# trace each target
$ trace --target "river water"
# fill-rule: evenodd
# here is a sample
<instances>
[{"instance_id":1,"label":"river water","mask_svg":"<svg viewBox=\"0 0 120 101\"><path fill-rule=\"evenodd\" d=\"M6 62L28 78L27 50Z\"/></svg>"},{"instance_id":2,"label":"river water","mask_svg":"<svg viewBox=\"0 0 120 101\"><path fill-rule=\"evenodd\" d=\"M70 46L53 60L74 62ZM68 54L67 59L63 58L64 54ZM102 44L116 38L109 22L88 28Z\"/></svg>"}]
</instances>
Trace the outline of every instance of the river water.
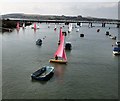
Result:
<instances>
[{"instance_id":1,"label":"river water","mask_svg":"<svg viewBox=\"0 0 120 101\"><path fill-rule=\"evenodd\" d=\"M5 99L118 99L118 61L119 57L112 54L112 46L115 42L114 40L110 39L110 37L105 35L105 32L109 30L112 35L118 36L118 29L113 25L109 25L104 28L99 25L94 25L97 26L89 29L87 25L83 24L83 26L79 28L79 32L76 32L76 28L73 29L71 33L66 36L65 41L70 41L72 45L72 51L66 51L68 61L67 65L49 63L49 59L54 57L53 55L57 48L57 44L58 40L60 26L64 26L62 31L67 31L69 26L62 24L56 24L58 30L54 31L54 24L50 24L50 28L48 28L48 24L44 23L38 25L41 27L36 32L29 26L24 29L20 28L19 33L16 29L10 33L9 32L1 33L2 37L2 98ZM55 67L55 72L53 76L49 81L45 82L40 82L31 80L31 73L45 65L50 65ZM42 46L37 46L35 42L39 38L43 39L43 43ZM79 37L82 32L85 36L83 38ZM98 27L100 30L100 32L97 32ZM110 26L110 30L109 27Z\"/></svg>"}]
</instances>

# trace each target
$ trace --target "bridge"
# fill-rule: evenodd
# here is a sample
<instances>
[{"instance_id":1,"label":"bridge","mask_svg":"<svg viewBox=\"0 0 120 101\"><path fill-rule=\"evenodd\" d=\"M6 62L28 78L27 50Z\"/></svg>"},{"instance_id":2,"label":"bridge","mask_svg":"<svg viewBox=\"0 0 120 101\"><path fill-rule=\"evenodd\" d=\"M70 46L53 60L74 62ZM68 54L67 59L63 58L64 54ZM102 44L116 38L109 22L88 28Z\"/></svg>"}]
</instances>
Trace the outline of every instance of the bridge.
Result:
<instances>
[{"instance_id":1,"label":"bridge","mask_svg":"<svg viewBox=\"0 0 120 101\"><path fill-rule=\"evenodd\" d=\"M49 20L35 19L27 19L13 18L8 18L11 20L23 22L28 22L35 23L33 22L44 23L65 23L66 25L70 23L77 23L77 25L80 25L82 23L88 23L88 25L92 27L94 22L96 24L101 24L103 28L104 27L107 25L105 24L113 24L118 25L115 27L120 28L120 19L119 21L113 20L110 21L106 20L103 21L99 20L101 21L96 20L82 21L84 20L79 21L81 20Z\"/></svg>"}]
</instances>

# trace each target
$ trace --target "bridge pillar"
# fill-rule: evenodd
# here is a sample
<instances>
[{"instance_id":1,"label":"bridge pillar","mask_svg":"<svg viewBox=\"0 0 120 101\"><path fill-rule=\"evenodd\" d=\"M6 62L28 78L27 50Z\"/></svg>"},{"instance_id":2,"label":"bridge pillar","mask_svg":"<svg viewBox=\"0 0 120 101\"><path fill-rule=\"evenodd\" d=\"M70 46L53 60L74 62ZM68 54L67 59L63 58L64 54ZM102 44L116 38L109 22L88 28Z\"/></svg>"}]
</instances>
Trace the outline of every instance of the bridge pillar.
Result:
<instances>
[{"instance_id":1,"label":"bridge pillar","mask_svg":"<svg viewBox=\"0 0 120 101\"><path fill-rule=\"evenodd\" d=\"M102 23L102 27L105 27L105 23Z\"/></svg>"},{"instance_id":2,"label":"bridge pillar","mask_svg":"<svg viewBox=\"0 0 120 101\"><path fill-rule=\"evenodd\" d=\"M90 23L89 22L88 27L93 27L92 23Z\"/></svg>"},{"instance_id":3,"label":"bridge pillar","mask_svg":"<svg viewBox=\"0 0 120 101\"><path fill-rule=\"evenodd\" d=\"M117 28L120 28L120 24L117 24Z\"/></svg>"}]
</instances>

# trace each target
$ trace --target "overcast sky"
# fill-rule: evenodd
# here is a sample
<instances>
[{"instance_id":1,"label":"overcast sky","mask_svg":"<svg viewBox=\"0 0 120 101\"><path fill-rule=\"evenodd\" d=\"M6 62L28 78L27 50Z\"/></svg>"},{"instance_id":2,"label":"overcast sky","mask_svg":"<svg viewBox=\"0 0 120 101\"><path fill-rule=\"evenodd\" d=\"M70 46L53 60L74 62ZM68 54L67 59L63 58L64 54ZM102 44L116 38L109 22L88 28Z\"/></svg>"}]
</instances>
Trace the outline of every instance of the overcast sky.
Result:
<instances>
[{"instance_id":1,"label":"overcast sky","mask_svg":"<svg viewBox=\"0 0 120 101\"><path fill-rule=\"evenodd\" d=\"M87 1L83 0L0 0L0 12L1 14L16 13L36 14L53 15L69 15L74 16L81 15L85 17L89 16L93 17L110 18L117 19L118 17L118 4L119 0L85 0Z\"/></svg>"}]
</instances>

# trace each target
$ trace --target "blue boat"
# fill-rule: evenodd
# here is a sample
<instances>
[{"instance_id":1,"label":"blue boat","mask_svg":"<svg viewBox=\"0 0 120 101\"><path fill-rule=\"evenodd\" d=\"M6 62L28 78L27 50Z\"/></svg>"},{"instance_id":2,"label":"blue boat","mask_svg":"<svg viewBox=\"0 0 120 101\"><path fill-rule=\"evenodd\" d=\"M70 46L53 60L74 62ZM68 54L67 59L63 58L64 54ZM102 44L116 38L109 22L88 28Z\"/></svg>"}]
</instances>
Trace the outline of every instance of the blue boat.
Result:
<instances>
[{"instance_id":1,"label":"blue boat","mask_svg":"<svg viewBox=\"0 0 120 101\"><path fill-rule=\"evenodd\" d=\"M120 55L120 47L116 46L114 47L113 48L113 54L116 55Z\"/></svg>"},{"instance_id":2,"label":"blue boat","mask_svg":"<svg viewBox=\"0 0 120 101\"><path fill-rule=\"evenodd\" d=\"M36 71L32 74L31 73L31 78L36 80L43 81L47 81L48 80L53 76L54 72L54 67L50 66L45 66Z\"/></svg>"}]
</instances>

